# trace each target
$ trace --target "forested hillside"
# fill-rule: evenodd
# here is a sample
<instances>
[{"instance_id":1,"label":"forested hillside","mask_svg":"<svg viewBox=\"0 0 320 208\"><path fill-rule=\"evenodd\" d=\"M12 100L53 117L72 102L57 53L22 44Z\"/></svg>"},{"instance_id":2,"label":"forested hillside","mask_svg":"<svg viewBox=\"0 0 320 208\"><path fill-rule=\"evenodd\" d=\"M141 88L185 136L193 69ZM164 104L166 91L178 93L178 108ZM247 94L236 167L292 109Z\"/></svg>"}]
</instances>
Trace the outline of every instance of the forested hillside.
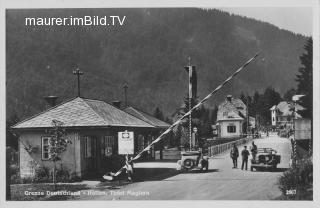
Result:
<instances>
[{"instance_id":1,"label":"forested hillside","mask_svg":"<svg viewBox=\"0 0 320 208\"><path fill-rule=\"evenodd\" d=\"M183 68L188 62L189 55L192 63L197 66L198 76L198 94L200 98L207 94L255 53L261 50L261 55L250 66L228 85L209 101L209 106L218 103L228 94L238 95L242 92L252 93L257 90L262 92L266 87L271 86L281 93L297 85L294 80L300 65L299 57L302 53L306 38L278 28L272 25L251 19L236 16L217 10L207 10L192 8L176 8L172 9L85 9L79 10L71 9L65 10L59 9L51 10L7 10L6 19L6 65L7 117L17 114L19 120L45 109L45 102L42 98L47 95L56 95L60 97L59 102L76 96L76 78L72 72L77 66L85 73L81 78L81 96L109 101L123 99L123 91L122 86L125 81L129 84L128 97L129 101L144 110L151 113L158 107L169 117L183 102L183 98L187 93L187 74ZM25 26L24 17L65 17L76 16L80 17L85 15L99 16L110 15L126 15L125 25L116 27L92 26Z\"/></svg>"}]
</instances>

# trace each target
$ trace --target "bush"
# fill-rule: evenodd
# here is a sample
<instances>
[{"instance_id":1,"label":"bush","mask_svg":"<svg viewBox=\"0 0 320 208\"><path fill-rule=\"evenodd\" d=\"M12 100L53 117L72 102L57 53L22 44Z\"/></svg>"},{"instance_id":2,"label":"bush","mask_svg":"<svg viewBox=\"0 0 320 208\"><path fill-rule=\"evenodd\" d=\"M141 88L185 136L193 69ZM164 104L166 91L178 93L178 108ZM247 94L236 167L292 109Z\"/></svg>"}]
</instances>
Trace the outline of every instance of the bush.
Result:
<instances>
[{"instance_id":1,"label":"bush","mask_svg":"<svg viewBox=\"0 0 320 208\"><path fill-rule=\"evenodd\" d=\"M22 183L20 179L20 176L17 174L13 174L15 175L11 175L10 180L10 184L18 184Z\"/></svg>"},{"instance_id":2,"label":"bush","mask_svg":"<svg viewBox=\"0 0 320 208\"><path fill-rule=\"evenodd\" d=\"M313 172L313 166L312 161L309 157L305 159L297 160L297 164L292 167L288 170L284 172L282 176L279 178L279 182L278 184L284 198L284 199L303 200L307 200L312 199L312 194ZM295 190L294 194L290 193L291 190Z\"/></svg>"},{"instance_id":3,"label":"bush","mask_svg":"<svg viewBox=\"0 0 320 208\"><path fill-rule=\"evenodd\" d=\"M16 165L11 165L10 168L10 183L12 184L16 184L37 183L52 183L52 172L49 168L42 166L37 166L35 169L35 173L34 177L28 177L20 178L19 169L20 168ZM61 165L61 168L56 170L56 182L66 182L64 183L73 182L77 182L82 180L79 177L71 178L68 170L64 169Z\"/></svg>"},{"instance_id":4,"label":"bush","mask_svg":"<svg viewBox=\"0 0 320 208\"><path fill-rule=\"evenodd\" d=\"M61 167L61 169L58 169L56 172L56 178L57 182L70 182L70 176L69 171Z\"/></svg>"},{"instance_id":5,"label":"bush","mask_svg":"<svg viewBox=\"0 0 320 208\"><path fill-rule=\"evenodd\" d=\"M15 164L13 164L9 166L10 179L10 183L13 184L21 183L19 173L19 166Z\"/></svg>"},{"instance_id":6,"label":"bush","mask_svg":"<svg viewBox=\"0 0 320 208\"><path fill-rule=\"evenodd\" d=\"M9 166L10 170L10 174L11 176L14 175L18 175L19 173L19 166L15 164Z\"/></svg>"},{"instance_id":7,"label":"bush","mask_svg":"<svg viewBox=\"0 0 320 208\"><path fill-rule=\"evenodd\" d=\"M34 178L32 177L27 177L20 179L20 183L25 184L33 183L34 182Z\"/></svg>"},{"instance_id":8,"label":"bush","mask_svg":"<svg viewBox=\"0 0 320 208\"><path fill-rule=\"evenodd\" d=\"M50 176L49 169L43 166L38 166L40 167L36 167L35 171L35 175L33 181L38 183L51 182L51 178Z\"/></svg>"}]
</instances>

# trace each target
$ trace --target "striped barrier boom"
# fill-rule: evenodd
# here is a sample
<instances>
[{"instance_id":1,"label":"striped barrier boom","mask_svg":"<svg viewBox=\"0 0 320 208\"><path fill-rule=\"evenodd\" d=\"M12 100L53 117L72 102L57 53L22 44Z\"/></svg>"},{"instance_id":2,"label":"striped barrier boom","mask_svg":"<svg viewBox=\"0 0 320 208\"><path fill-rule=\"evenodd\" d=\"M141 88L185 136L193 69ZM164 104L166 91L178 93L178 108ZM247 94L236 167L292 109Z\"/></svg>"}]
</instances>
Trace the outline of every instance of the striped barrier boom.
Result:
<instances>
[{"instance_id":1,"label":"striped barrier boom","mask_svg":"<svg viewBox=\"0 0 320 208\"><path fill-rule=\"evenodd\" d=\"M257 54L256 54L246 62L239 68L230 76L223 82L210 93L205 97L197 104L186 113L179 119L174 123L157 138L146 147L131 160L136 160L142 156L143 152L150 150L151 146L158 142L176 126L180 123L182 122L182 120L189 116L194 110L198 108L204 103L217 92L233 78L238 74L256 58L259 54L258 52ZM125 168L125 166L123 166L120 170L113 175L114 176L118 176Z\"/></svg>"}]
</instances>

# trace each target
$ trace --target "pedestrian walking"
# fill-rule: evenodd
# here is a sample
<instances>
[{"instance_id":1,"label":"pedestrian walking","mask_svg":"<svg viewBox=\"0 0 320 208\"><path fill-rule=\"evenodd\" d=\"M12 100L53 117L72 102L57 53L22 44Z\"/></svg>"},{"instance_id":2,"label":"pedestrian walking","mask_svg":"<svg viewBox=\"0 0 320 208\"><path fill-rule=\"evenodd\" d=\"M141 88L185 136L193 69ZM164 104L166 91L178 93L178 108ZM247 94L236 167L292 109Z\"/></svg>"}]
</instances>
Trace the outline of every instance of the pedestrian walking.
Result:
<instances>
[{"instance_id":1,"label":"pedestrian walking","mask_svg":"<svg viewBox=\"0 0 320 208\"><path fill-rule=\"evenodd\" d=\"M245 164L245 169L247 170L248 157L250 154L248 150L247 151L247 146L244 146L244 148L241 153L242 157L242 164L241 169L243 170Z\"/></svg>"},{"instance_id":2,"label":"pedestrian walking","mask_svg":"<svg viewBox=\"0 0 320 208\"><path fill-rule=\"evenodd\" d=\"M252 142L252 145L250 149L252 156L252 157L255 161L256 158L257 150L257 145L254 144L254 142Z\"/></svg>"},{"instance_id":3,"label":"pedestrian walking","mask_svg":"<svg viewBox=\"0 0 320 208\"><path fill-rule=\"evenodd\" d=\"M237 147L235 143L234 143L232 148L230 152L230 156L233 162L233 168L237 168L237 159L239 156L239 152Z\"/></svg>"}]
</instances>

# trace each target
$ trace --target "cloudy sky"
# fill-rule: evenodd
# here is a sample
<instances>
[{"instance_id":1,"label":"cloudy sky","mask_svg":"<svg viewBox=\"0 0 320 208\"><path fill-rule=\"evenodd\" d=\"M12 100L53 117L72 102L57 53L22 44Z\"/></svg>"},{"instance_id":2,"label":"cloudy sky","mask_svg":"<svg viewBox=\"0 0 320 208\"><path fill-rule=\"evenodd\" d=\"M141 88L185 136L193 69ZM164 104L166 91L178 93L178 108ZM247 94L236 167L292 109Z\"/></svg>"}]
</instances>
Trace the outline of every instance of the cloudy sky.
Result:
<instances>
[{"instance_id":1,"label":"cloudy sky","mask_svg":"<svg viewBox=\"0 0 320 208\"><path fill-rule=\"evenodd\" d=\"M230 7L226 8L218 8L225 11L226 11L243 16L249 17L273 24L282 29L285 29L290 31L308 36L312 36L312 8L308 7L299 7L301 8L293 7L292 8L286 7L266 7L262 8L248 7Z\"/></svg>"}]
</instances>

